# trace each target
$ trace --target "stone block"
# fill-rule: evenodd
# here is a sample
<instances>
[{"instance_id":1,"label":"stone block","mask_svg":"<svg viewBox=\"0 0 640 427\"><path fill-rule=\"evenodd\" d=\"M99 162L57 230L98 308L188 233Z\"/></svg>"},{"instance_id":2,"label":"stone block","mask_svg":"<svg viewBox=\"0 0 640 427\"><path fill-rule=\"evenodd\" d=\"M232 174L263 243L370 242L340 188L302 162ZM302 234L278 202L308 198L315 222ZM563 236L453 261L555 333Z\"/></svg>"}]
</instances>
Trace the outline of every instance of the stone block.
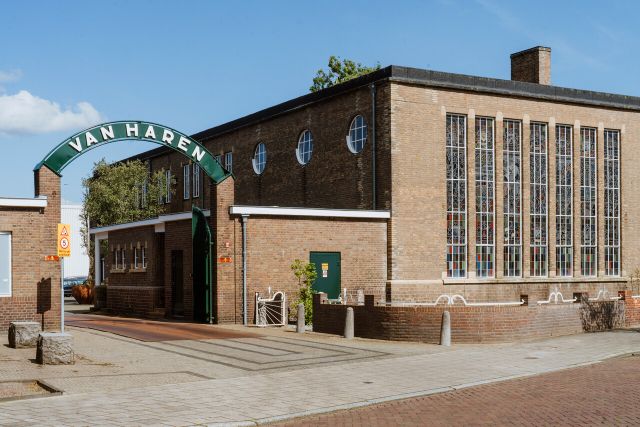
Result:
<instances>
[{"instance_id":1,"label":"stone block","mask_svg":"<svg viewBox=\"0 0 640 427\"><path fill-rule=\"evenodd\" d=\"M19 321L17 322L11 322L8 331L8 339L10 347L15 348L24 348L35 347L37 344L38 337L41 331L40 323L27 321Z\"/></svg>"},{"instance_id":2,"label":"stone block","mask_svg":"<svg viewBox=\"0 0 640 427\"><path fill-rule=\"evenodd\" d=\"M72 335L65 333L40 333L38 338L36 359L38 363L50 365L69 364L74 364L73 339Z\"/></svg>"}]
</instances>

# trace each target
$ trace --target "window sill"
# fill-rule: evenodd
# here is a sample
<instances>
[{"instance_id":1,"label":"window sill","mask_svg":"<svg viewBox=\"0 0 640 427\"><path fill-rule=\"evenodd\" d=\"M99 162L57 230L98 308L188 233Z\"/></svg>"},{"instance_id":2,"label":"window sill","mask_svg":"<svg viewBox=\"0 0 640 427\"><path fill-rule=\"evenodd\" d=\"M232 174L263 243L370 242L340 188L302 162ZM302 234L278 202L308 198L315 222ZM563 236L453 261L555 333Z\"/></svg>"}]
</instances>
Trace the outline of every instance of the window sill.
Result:
<instances>
[{"instance_id":1,"label":"window sill","mask_svg":"<svg viewBox=\"0 0 640 427\"><path fill-rule=\"evenodd\" d=\"M126 273L128 271L125 269L111 269L109 272L109 273L118 274Z\"/></svg>"},{"instance_id":2,"label":"window sill","mask_svg":"<svg viewBox=\"0 0 640 427\"><path fill-rule=\"evenodd\" d=\"M132 273L146 273L147 269L145 268L134 268L129 271Z\"/></svg>"}]
</instances>

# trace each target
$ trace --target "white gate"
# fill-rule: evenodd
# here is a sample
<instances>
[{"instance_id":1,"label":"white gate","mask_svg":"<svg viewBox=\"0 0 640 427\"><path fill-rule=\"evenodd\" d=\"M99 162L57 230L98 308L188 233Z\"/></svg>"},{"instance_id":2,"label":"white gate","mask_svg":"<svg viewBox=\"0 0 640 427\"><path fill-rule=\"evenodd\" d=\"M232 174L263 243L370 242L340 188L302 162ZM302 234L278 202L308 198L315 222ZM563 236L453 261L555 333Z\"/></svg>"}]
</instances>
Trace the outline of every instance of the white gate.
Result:
<instances>
[{"instance_id":1,"label":"white gate","mask_svg":"<svg viewBox=\"0 0 640 427\"><path fill-rule=\"evenodd\" d=\"M255 292L255 308L256 306L255 322L256 326L284 326L287 319L287 312L286 297L283 292L277 292L270 298L261 298L259 293Z\"/></svg>"}]
</instances>

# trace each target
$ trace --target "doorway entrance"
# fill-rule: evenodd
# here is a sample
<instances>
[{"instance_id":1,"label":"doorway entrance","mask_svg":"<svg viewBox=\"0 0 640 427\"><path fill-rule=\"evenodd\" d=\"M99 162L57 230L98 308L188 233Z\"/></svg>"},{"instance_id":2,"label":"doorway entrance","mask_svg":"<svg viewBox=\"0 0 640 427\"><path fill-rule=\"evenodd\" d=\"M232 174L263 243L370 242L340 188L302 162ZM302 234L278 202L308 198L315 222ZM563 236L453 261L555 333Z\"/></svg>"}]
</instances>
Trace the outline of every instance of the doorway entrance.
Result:
<instances>
[{"instance_id":1,"label":"doorway entrance","mask_svg":"<svg viewBox=\"0 0 640 427\"><path fill-rule=\"evenodd\" d=\"M183 273L184 269L183 258L183 250L171 250L171 269L172 309L172 315L177 316L184 316L184 290Z\"/></svg>"},{"instance_id":2,"label":"doorway entrance","mask_svg":"<svg viewBox=\"0 0 640 427\"><path fill-rule=\"evenodd\" d=\"M310 262L316 265L317 278L313 286L313 290L317 292L323 292L327 293L329 299L336 299L340 296L341 288L341 252L310 252Z\"/></svg>"}]
</instances>

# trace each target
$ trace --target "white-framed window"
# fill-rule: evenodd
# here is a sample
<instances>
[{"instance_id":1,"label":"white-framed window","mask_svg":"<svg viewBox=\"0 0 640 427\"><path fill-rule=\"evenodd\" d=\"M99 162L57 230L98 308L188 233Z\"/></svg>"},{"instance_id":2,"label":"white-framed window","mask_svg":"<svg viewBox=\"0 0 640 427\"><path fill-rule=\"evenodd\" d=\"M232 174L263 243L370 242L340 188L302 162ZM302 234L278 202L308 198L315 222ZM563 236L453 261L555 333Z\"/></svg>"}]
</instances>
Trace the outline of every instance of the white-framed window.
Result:
<instances>
[{"instance_id":1,"label":"white-framed window","mask_svg":"<svg viewBox=\"0 0 640 427\"><path fill-rule=\"evenodd\" d=\"M355 154L359 153L363 150L367 137L367 126L363 116L357 115L352 121L350 125L349 133L346 138L348 147L351 152Z\"/></svg>"},{"instance_id":2,"label":"white-framed window","mask_svg":"<svg viewBox=\"0 0 640 427\"><path fill-rule=\"evenodd\" d=\"M165 194L164 199L165 203L170 203L171 201L171 181L172 177L171 170L169 169L165 171Z\"/></svg>"},{"instance_id":3,"label":"white-framed window","mask_svg":"<svg viewBox=\"0 0 640 427\"><path fill-rule=\"evenodd\" d=\"M466 200L467 190L466 153L466 116L461 115L447 114L446 119L446 157L447 211L447 254L446 259L447 277L463 278L467 276L467 242L466 237L467 217L467 204Z\"/></svg>"},{"instance_id":4,"label":"white-framed window","mask_svg":"<svg viewBox=\"0 0 640 427\"><path fill-rule=\"evenodd\" d=\"M573 212L572 208L573 202L573 161L572 127L565 125L557 125L556 128L556 276L572 276L573 254Z\"/></svg>"},{"instance_id":5,"label":"white-framed window","mask_svg":"<svg viewBox=\"0 0 640 427\"><path fill-rule=\"evenodd\" d=\"M200 194L200 181L201 169L199 165L200 164L195 163L194 165L193 163L193 177L192 181L193 185L193 189L192 194L193 198L198 198Z\"/></svg>"},{"instance_id":6,"label":"white-framed window","mask_svg":"<svg viewBox=\"0 0 640 427\"><path fill-rule=\"evenodd\" d=\"M476 231L476 273L478 277L493 277L495 269L495 175L494 148L494 119L485 117L477 117L475 121L475 179Z\"/></svg>"},{"instance_id":7,"label":"white-framed window","mask_svg":"<svg viewBox=\"0 0 640 427\"><path fill-rule=\"evenodd\" d=\"M147 260L146 247L142 247L141 250L142 268L145 269L147 268Z\"/></svg>"},{"instance_id":8,"label":"white-framed window","mask_svg":"<svg viewBox=\"0 0 640 427\"><path fill-rule=\"evenodd\" d=\"M512 120L504 120L503 125L503 206L504 224L503 271L505 277L520 277L522 269L522 205L521 182L521 149L522 125L520 121Z\"/></svg>"},{"instance_id":9,"label":"white-framed window","mask_svg":"<svg viewBox=\"0 0 640 427\"><path fill-rule=\"evenodd\" d=\"M596 161L597 155L597 136L595 128L580 128L581 139L580 170L581 210L580 214L581 220L581 274L584 276L597 276L597 165Z\"/></svg>"},{"instance_id":10,"label":"white-framed window","mask_svg":"<svg viewBox=\"0 0 640 427\"><path fill-rule=\"evenodd\" d=\"M10 297L12 294L12 236L10 232L0 231L0 297Z\"/></svg>"},{"instance_id":11,"label":"white-framed window","mask_svg":"<svg viewBox=\"0 0 640 427\"><path fill-rule=\"evenodd\" d=\"M139 267L140 259L140 255L139 253L140 249L136 246L134 249L134 269L138 269Z\"/></svg>"},{"instance_id":12,"label":"white-framed window","mask_svg":"<svg viewBox=\"0 0 640 427\"><path fill-rule=\"evenodd\" d=\"M266 144L262 143L257 144L252 162L255 173L259 175L262 174L266 166L267 159L267 155Z\"/></svg>"},{"instance_id":13,"label":"white-framed window","mask_svg":"<svg viewBox=\"0 0 640 427\"><path fill-rule=\"evenodd\" d=\"M116 270L124 270L126 267L126 250L123 246L123 248L116 248L114 251L114 266Z\"/></svg>"},{"instance_id":14,"label":"white-framed window","mask_svg":"<svg viewBox=\"0 0 640 427\"><path fill-rule=\"evenodd\" d=\"M190 164L186 164L184 165L183 166L183 199L186 199L185 200L190 198L190 191L191 185L190 181L191 171Z\"/></svg>"},{"instance_id":15,"label":"white-framed window","mask_svg":"<svg viewBox=\"0 0 640 427\"><path fill-rule=\"evenodd\" d=\"M298 162L302 165L306 165L310 160L312 155L313 149L313 138L311 132L308 130L304 130L300 135L297 146L296 151L296 155Z\"/></svg>"},{"instance_id":16,"label":"white-framed window","mask_svg":"<svg viewBox=\"0 0 640 427\"><path fill-rule=\"evenodd\" d=\"M144 208L147 206L148 187L148 183L146 179L142 184L141 193L141 207Z\"/></svg>"},{"instance_id":17,"label":"white-framed window","mask_svg":"<svg viewBox=\"0 0 640 427\"><path fill-rule=\"evenodd\" d=\"M530 123L530 130L530 252L530 276L535 277L547 277L547 248L548 230L547 217L548 209L547 196L548 192L547 151L547 125L543 123Z\"/></svg>"},{"instance_id":18,"label":"white-framed window","mask_svg":"<svg viewBox=\"0 0 640 427\"><path fill-rule=\"evenodd\" d=\"M231 173L233 168L233 156L232 152L226 152L224 155L224 166L227 171Z\"/></svg>"},{"instance_id":19,"label":"white-framed window","mask_svg":"<svg viewBox=\"0 0 640 427\"><path fill-rule=\"evenodd\" d=\"M604 191L604 237L605 274L609 276L620 276L620 176L619 172L620 164L620 132L617 130L605 130L604 133Z\"/></svg>"}]
</instances>

